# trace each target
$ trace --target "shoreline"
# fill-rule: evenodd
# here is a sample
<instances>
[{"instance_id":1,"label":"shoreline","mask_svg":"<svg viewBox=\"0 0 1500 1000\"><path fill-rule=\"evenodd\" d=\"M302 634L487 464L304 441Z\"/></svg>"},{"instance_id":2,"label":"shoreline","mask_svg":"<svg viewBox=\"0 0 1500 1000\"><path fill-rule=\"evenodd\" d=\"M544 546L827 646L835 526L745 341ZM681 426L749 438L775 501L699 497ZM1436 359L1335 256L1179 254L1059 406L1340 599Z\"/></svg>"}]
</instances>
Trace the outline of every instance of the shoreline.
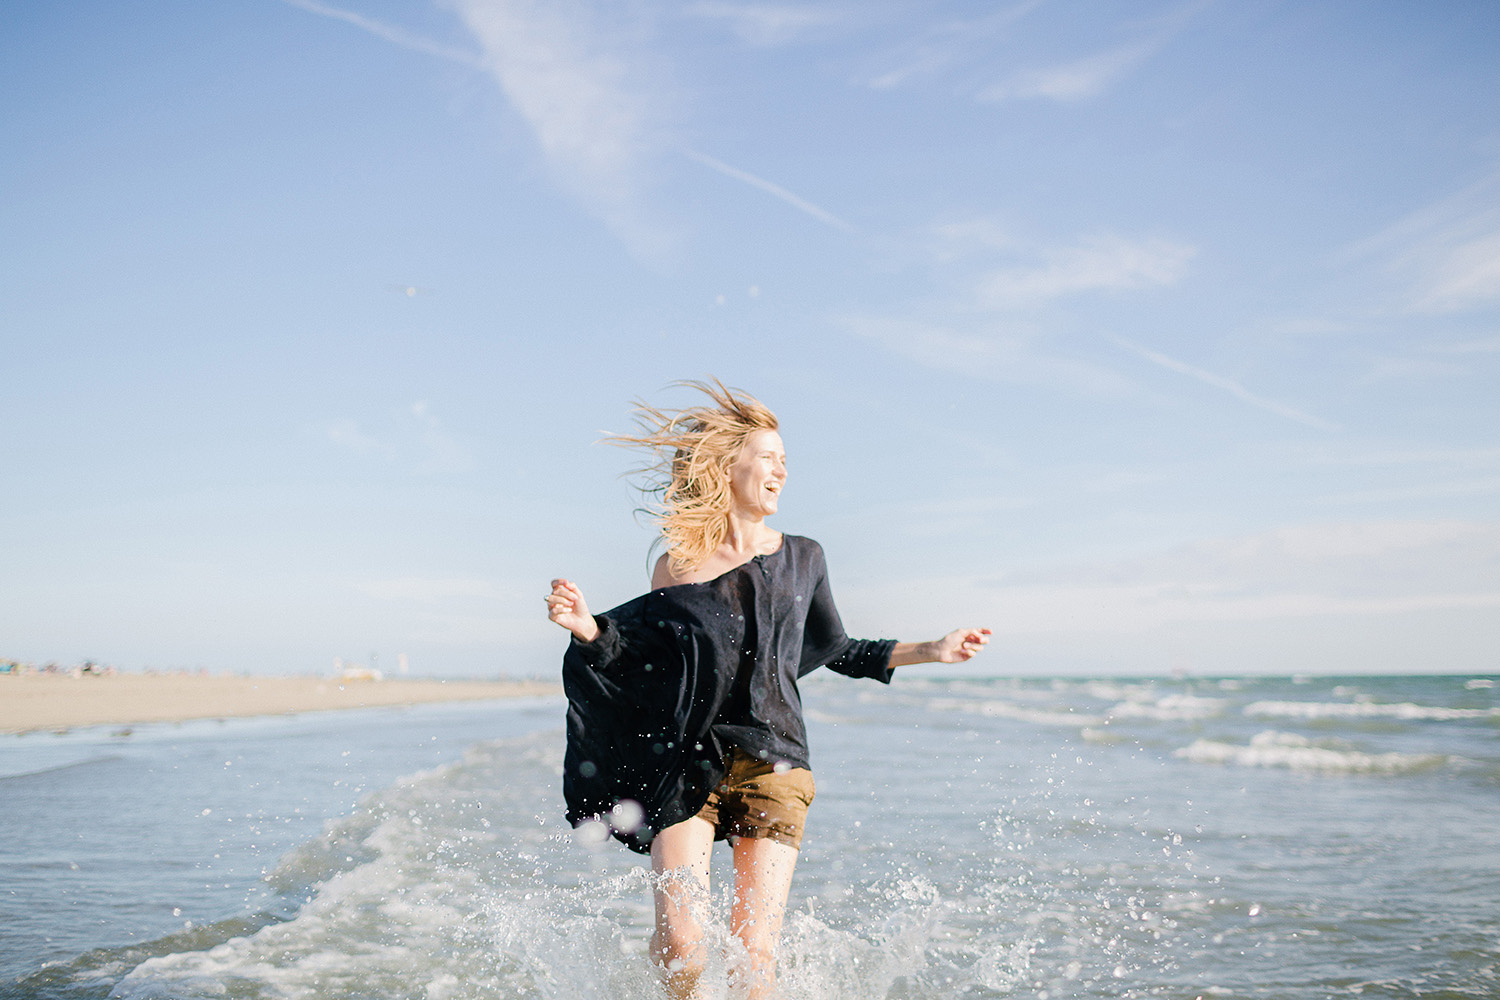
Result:
<instances>
[{"instance_id":1,"label":"shoreline","mask_svg":"<svg viewBox=\"0 0 1500 1000\"><path fill-rule=\"evenodd\" d=\"M75 677L67 675L27 674L18 676L0 675L0 735L51 732L97 726L124 726L205 719L252 717L332 710L401 706L440 702L503 699L561 694L561 684L531 680L447 680L425 679L350 680L308 676L215 676L192 674L124 674Z\"/></svg>"}]
</instances>

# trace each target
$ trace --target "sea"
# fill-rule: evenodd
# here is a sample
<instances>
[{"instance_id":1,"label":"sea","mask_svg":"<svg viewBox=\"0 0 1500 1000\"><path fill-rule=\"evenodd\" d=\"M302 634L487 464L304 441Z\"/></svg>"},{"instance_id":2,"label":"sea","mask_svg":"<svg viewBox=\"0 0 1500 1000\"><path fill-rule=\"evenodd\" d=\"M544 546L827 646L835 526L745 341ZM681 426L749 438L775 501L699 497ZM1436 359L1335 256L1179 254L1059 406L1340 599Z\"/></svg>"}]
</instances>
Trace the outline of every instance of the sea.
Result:
<instances>
[{"instance_id":1,"label":"sea","mask_svg":"<svg viewBox=\"0 0 1500 1000\"><path fill-rule=\"evenodd\" d=\"M780 950L781 995L789 1000L960 998L1500 998L1500 692L1491 676L1108 679L1023 679L947 675L904 668L890 687L818 672L803 682L818 793L799 860ZM235 998L656 1000L662 995L646 951L652 927L651 881L638 855L562 820L563 705L560 697L0 736L0 997L33 1000ZM707 996L727 998L729 849L719 845L707 915L712 946Z\"/></svg>"}]
</instances>

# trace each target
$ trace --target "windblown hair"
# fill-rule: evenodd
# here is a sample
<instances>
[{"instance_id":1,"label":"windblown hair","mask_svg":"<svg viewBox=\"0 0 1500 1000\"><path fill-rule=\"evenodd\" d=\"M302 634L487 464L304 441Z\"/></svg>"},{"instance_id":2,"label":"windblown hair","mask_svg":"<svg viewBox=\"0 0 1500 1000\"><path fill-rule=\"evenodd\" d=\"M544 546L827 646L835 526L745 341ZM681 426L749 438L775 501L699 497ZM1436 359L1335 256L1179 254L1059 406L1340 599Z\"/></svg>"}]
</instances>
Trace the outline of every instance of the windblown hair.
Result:
<instances>
[{"instance_id":1,"label":"windblown hair","mask_svg":"<svg viewBox=\"0 0 1500 1000\"><path fill-rule=\"evenodd\" d=\"M687 380L675 384L702 391L714 404L677 410L662 410L638 400L634 412L641 433L612 435L604 439L615 445L650 449L657 459L631 472L643 478L640 488L648 497L648 510L659 527L673 573L692 571L717 549L727 535L732 499L729 472L750 435L759 430L778 430L778 421L770 409L745 392L729 388L716 378L709 381Z\"/></svg>"}]
</instances>

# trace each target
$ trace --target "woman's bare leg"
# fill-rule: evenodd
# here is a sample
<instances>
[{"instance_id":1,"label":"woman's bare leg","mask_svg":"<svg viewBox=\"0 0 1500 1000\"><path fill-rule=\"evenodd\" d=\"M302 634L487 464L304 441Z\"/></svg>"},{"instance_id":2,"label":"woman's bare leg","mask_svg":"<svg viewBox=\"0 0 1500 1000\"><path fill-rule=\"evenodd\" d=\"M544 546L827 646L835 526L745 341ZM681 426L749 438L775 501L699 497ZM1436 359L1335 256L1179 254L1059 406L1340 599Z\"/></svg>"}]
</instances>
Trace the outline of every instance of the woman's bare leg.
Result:
<instances>
[{"instance_id":1,"label":"woman's bare leg","mask_svg":"<svg viewBox=\"0 0 1500 1000\"><path fill-rule=\"evenodd\" d=\"M661 970L671 1000L691 1000L697 996L696 987L705 965L702 930L693 911L694 897L705 898L709 883L711 849L715 830L707 820L694 817L660 831L651 842L652 865L657 877L655 891L656 926L651 945L651 956Z\"/></svg>"},{"instance_id":2,"label":"woman's bare leg","mask_svg":"<svg viewBox=\"0 0 1500 1000\"><path fill-rule=\"evenodd\" d=\"M749 959L749 968L743 971L742 983L747 1000L768 1000L776 994L776 950L798 853L797 849L768 838L740 837L733 844L735 884L730 930L744 943Z\"/></svg>"}]
</instances>

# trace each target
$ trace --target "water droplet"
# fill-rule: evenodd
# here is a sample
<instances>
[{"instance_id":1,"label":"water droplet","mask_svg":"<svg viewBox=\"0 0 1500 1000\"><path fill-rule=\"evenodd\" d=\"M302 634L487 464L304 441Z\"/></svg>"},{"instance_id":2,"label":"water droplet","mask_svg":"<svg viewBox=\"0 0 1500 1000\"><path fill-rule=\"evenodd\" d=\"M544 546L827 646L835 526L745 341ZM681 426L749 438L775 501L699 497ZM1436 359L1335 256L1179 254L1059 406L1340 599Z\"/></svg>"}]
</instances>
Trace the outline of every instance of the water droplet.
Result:
<instances>
[{"instance_id":1,"label":"water droplet","mask_svg":"<svg viewBox=\"0 0 1500 1000\"><path fill-rule=\"evenodd\" d=\"M592 761L582 761L578 767L578 772L581 777L586 778L593 778L597 773L597 767Z\"/></svg>"},{"instance_id":2,"label":"water droplet","mask_svg":"<svg viewBox=\"0 0 1500 1000\"><path fill-rule=\"evenodd\" d=\"M609 828L607 824L599 820L591 819L583 822L576 827L573 834L575 842L588 849L596 850L603 846L609 835Z\"/></svg>"},{"instance_id":3,"label":"water droplet","mask_svg":"<svg viewBox=\"0 0 1500 1000\"><path fill-rule=\"evenodd\" d=\"M644 810L640 804L632 800L624 799L615 805L610 814L610 825L616 830L625 834L634 833L641 825L644 819Z\"/></svg>"}]
</instances>

